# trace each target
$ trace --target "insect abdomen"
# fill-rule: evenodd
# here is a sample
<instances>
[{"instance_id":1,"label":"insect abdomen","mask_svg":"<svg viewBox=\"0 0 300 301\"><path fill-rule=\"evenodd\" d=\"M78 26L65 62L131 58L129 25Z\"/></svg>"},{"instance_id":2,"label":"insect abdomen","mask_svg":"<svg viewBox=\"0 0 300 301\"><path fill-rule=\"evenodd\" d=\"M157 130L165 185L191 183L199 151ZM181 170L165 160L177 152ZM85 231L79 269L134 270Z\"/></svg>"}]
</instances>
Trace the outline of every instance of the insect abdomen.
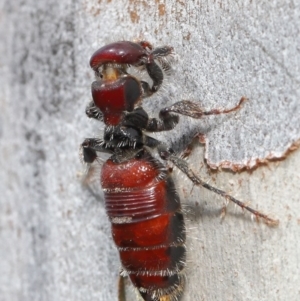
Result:
<instances>
[{"instance_id":1,"label":"insect abdomen","mask_svg":"<svg viewBox=\"0 0 300 301\"><path fill-rule=\"evenodd\" d=\"M169 295L173 298L180 293L183 287L183 278L182 273L185 263L185 235L184 222L179 199L174 186L172 179L150 155L146 154L141 158L135 158L118 164L111 159L103 165L101 180L105 195L107 213L112 223L112 236L118 248L124 270L129 276L132 282L139 290L145 300L159 300L160 296Z\"/></svg>"}]
</instances>

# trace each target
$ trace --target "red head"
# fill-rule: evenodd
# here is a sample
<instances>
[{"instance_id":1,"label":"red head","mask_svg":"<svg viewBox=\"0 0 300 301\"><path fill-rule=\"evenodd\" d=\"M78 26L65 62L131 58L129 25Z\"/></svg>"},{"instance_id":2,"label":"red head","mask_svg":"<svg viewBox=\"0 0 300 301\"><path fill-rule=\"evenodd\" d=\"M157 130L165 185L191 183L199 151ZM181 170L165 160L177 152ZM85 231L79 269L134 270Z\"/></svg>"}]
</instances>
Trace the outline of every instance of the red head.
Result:
<instances>
[{"instance_id":1,"label":"red head","mask_svg":"<svg viewBox=\"0 0 300 301\"><path fill-rule=\"evenodd\" d=\"M92 56L90 60L90 65L93 70L97 71L100 66L104 64L110 63L121 64L126 64L135 65L141 62L142 59L147 57L147 53L146 49L142 46L143 44L126 41L120 41L105 46L97 50Z\"/></svg>"}]
</instances>

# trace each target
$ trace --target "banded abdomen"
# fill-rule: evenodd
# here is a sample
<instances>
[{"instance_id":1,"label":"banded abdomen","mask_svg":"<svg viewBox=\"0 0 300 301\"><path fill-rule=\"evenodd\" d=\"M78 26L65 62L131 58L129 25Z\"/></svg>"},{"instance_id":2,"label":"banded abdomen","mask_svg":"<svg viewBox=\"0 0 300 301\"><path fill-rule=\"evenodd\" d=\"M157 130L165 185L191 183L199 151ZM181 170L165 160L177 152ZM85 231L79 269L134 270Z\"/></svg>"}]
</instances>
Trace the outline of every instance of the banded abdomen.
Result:
<instances>
[{"instance_id":1,"label":"banded abdomen","mask_svg":"<svg viewBox=\"0 0 300 301\"><path fill-rule=\"evenodd\" d=\"M184 222L179 198L170 175L163 169L161 164L144 151L139 157L120 163L110 159L103 165L101 176L101 182L105 194L106 210L112 224L112 236L118 248L123 268L130 278L133 284L139 291L145 300L160 300L160 297L165 296L171 300L180 294L183 288L184 278L182 271L185 264L185 235Z\"/></svg>"}]
</instances>

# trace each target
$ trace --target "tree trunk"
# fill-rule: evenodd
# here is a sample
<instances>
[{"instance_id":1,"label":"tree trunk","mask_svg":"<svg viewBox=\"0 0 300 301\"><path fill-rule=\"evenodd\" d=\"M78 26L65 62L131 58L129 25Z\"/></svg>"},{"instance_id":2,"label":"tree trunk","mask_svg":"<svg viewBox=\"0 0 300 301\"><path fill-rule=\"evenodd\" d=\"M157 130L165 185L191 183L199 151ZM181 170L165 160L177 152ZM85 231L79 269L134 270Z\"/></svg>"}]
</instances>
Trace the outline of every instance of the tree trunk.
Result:
<instances>
[{"instance_id":1,"label":"tree trunk","mask_svg":"<svg viewBox=\"0 0 300 301\"><path fill-rule=\"evenodd\" d=\"M165 141L178 152L183 151L195 134L202 133L202 144L196 142L188 160L194 171L212 185L223 189L254 208L280 220L280 226L273 228L251 219L251 215L229 204L224 215L224 199L202 188L194 187L186 177L174 168L173 172L186 212L188 260L186 271L187 281L183 301L233 301L300 300L300 220L299 183L300 155L297 149L300 136L300 10L299 1L222 1L182 1L162 0L154 1L90 0L40 1L2 0L0 15L0 108L0 147L2 159L0 163L0 240L0 301L58 301L62 300L117 301L118 255L111 238L109 221L106 216L97 172L82 186L84 170L78 155L79 146L85 137L102 136L103 125L87 119L84 106L91 100L90 87L94 75L88 64L91 54L101 46L114 41L139 39L148 40L154 45L172 45L176 51L173 67L160 92L144 101L143 106L151 115L156 116L161 108L183 99L198 101L206 109L221 109L234 107L244 95L248 99L239 110L232 113L207 117L197 121L185 116L174 130L155 136Z\"/></svg>"}]
</instances>

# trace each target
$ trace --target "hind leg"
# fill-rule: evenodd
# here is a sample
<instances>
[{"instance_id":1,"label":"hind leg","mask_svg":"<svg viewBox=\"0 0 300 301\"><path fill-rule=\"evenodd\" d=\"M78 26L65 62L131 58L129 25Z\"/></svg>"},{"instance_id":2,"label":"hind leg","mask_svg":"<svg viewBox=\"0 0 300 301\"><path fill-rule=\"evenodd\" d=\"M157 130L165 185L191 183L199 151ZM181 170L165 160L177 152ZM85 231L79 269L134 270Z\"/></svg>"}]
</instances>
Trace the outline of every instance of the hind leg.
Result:
<instances>
[{"instance_id":1,"label":"hind leg","mask_svg":"<svg viewBox=\"0 0 300 301\"><path fill-rule=\"evenodd\" d=\"M162 144L158 146L158 150L160 157L164 160L170 161L179 169L197 186L201 186L223 197L224 199L233 203L245 210L246 210L255 216L257 220L261 219L270 226L274 226L278 225L279 221L275 219L271 218L267 215L250 207L245 203L242 202L230 195L224 191L212 186L204 181L197 175L193 171L189 165L186 161L176 156L172 150L167 148L165 145Z\"/></svg>"}]
</instances>

